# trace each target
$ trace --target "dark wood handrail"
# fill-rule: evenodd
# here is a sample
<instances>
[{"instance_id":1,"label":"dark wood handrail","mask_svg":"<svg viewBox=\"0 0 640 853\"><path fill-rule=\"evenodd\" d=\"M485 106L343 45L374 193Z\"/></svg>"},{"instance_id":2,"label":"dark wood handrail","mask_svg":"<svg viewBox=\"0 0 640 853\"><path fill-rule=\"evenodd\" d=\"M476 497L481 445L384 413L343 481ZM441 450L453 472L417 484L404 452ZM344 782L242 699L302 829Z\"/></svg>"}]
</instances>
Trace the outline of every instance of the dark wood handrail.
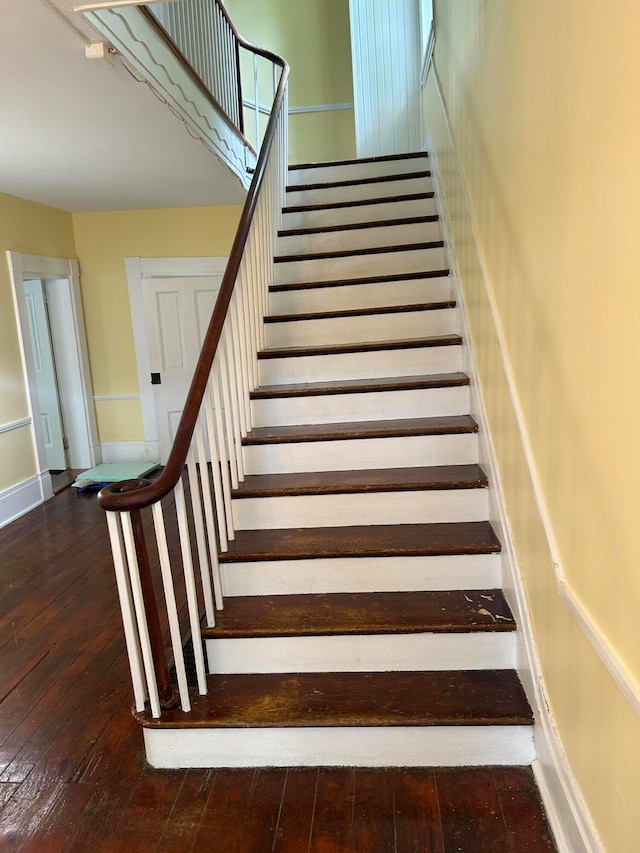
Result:
<instances>
[{"instance_id":1,"label":"dark wood handrail","mask_svg":"<svg viewBox=\"0 0 640 853\"><path fill-rule=\"evenodd\" d=\"M132 486L129 480L104 487L97 496L98 503L104 510L129 512L147 507L159 501L173 490L183 472L192 437L234 289L256 207L268 160L275 138L277 121L284 106L289 67L285 60L272 52L256 47L238 35L237 31L232 28L242 46L268 59L281 68L280 79L258 159L221 285L170 453L163 471L157 479L147 485Z\"/></svg>"}]
</instances>

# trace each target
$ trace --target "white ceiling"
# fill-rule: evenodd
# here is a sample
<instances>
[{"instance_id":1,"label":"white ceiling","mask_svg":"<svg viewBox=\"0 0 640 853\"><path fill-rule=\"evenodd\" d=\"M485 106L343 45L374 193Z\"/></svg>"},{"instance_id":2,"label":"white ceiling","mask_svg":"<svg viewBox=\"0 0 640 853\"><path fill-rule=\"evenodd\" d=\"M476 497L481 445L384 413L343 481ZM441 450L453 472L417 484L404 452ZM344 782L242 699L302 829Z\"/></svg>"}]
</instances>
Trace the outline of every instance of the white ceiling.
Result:
<instances>
[{"instance_id":1,"label":"white ceiling","mask_svg":"<svg viewBox=\"0 0 640 853\"><path fill-rule=\"evenodd\" d=\"M69 211L89 211L241 203L245 197L240 181L198 140L192 138L186 128L144 83L137 82L118 61L114 67L105 60L85 58L85 42L101 38L70 11L74 0L0 0L0 191ZM51 9L58 4L75 23L71 26Z\"/></svg>"}]
</instances>

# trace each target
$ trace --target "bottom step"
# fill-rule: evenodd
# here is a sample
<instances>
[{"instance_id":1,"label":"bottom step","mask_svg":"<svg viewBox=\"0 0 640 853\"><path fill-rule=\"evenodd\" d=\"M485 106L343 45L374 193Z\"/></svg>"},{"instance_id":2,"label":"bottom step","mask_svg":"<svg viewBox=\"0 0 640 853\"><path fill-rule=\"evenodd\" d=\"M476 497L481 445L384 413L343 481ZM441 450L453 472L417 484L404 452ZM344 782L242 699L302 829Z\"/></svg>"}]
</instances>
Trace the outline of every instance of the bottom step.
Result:
<instances>
[{"instance_id":1,"label":"bottom step","mask_svg":"<svg viewBox=\"0 0 640 853\"><path fill-rule=\"evenodd\" d=\"M154 767L323 766L407 766L503 764L528 764L534 759L533 718L520 681L512 670L475 671L293 674L208 676L209 696L196 698L189 714L180 711L166 712L157 720L144 713L136 716L145 727L146 758Z\"/></svg>"}]
</instances>

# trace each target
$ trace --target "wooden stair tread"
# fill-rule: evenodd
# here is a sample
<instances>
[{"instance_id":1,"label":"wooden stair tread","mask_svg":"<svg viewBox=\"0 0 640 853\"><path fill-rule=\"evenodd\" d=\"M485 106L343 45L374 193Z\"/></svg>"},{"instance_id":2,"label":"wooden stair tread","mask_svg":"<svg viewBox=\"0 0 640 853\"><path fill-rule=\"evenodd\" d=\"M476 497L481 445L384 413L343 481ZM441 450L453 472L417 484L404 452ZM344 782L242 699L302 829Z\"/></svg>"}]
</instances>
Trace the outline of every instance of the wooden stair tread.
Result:
<instances>
[{"instance_id":1,"label":"wooden stair tread","mask_svg":"<svg viewBox=\"0 0 640 853\"><path fill-rule=\"evenodd\" d=\"M365 185L388 183L405 180L417 180L423 178L431 177L431 172L428 170L421 170L412 172L386 175L372 176L360 178L349 178L345 180L331 181L326 181L309 184L294 184L286 186L286 192L310 191L326 189L342 188Z\"/></svg>"},{"instance_id":2,"label":"wooden stair tread","mask_svg":"<svg viewBox=\"0 0 640 853\"><path fill-rule=\"evenodd\" d=\"M451 274L449 268L439 270L427 270L404 273L392 273L385 275L379 275L307 282L299 282L270 285L268 290L272 293L299 290L319 289L345 286L354 286L370 284L381 284L402 281L447 277Z\"/></svg>"},{"instance_id":3,"label":"wooden stair tread","mask_svg":"<svg viewBox=\"0 0 640 853\"><path fill-rule=\"evenodd\" d=\"M325 226L303 227L290 229L286 229L278 231L278 237L304 236L309 235L334 233L346 231L364 230L382 227L387 228L398 226L420 224L424 224L432 222L437 222L440 217L436 214L399 218L377 220L362 222L348 223L330 226Z\"/></svg>"},{"instance_id":4,"label":"wooden stair tread","mask_svg":"<svg viewBox=\"0 0 640 853\"><path fill-rule=\"evenodd\" d=\"M356 439L470 433L478 432L478 424L470 415L455 415L438 417L397 420L287 426L254 428L243 440L243 445L273 444Z\"/></svg>"},{"instance_id":5,"label":"wooden stair tread","mask_svg":"<svg viewBox=\"0 0 640 853\"><path fill-rule=\"evenodd\" d=\"M224 609L216 614L216 627L202 629L202 636L210 639L347 635L360 635L435 632L439 633L478 632L508 632L516 629L516 624L501 590L454 590L419 592L342 593L235 597L227 598Z\"/></svg>"},{"instance_id":6,"label":"wooden stair tread","mask_svg":"<svg viewBox=\"0 0 640 853\"><path fill-rule=\"evenodd\" d=\"M438 346L454 346L463 344L460 335L447 335L431 336L422 338L400 339L382 341L330 344L302 347L281 347L264 349L258 353L258 359L270 359L274 358L340 354L363 352L388 351L404 349L413 349Z\"/></svg>"},{"instance_id":7,"label":"wooden stair tread","mask_svg":"<svg viewBox=\"0 0 640 853\"><path fill-rule=\"evenodd\" d=\"M469 377L460 371L451 373L434 374L423 376L395 377L386 377L374 379L355 379L281 385L263 386L251 392L251 399L260 399L326 395L375 392L381 391L427 389L432 388L462 386L469 384Z\"/></svg>"},{"instance_id":8,"label":"wooden stair tread","mask_svg":"<svg viewBox=\"0 0 640 853\"><path fill-rule=\"evenodd\" d=\"M318 252L309 252L274 256L274 263L285 263L306 262L314 260L326 260L360 256L387 254L443 248L444 240L436 240L407 244L378 246Z\"/></svg>"},{"instance_id":9,"label":"wooden stair tread","mask_svg":"<svg viewBox=\"0 0 640 853\"><path fill-rule=\"evenodd\" d=\"M268 324L283 322L293 322L311 320L349 318L361 316L372 316L396 314L402 314L455 308L456 302L451 300L435 302L361 308L330 311L269 315L264 318L264 322Z\"/></svg>"},{"instance_id":10,"label":"wooden stair tread","mask_svg":"<svg viewBox=\"0 0 640 853\"><path fill-rule=\"evenodd\" d=\"M290 164L287 171L292 171L315 168L322 168L334 166L343 166L382 162L389 162L403 160L429 158L428 152L422 151L394 154L390 154L359 158L355 158L343 160L321 161L298 164Z\"/></svg>"},{"instance_id":11,"label":"wooden stair tread","mask_svg":"<svg viewBox=\"0 0 640 853\"><path fill-rule=\"evenodd\" d=\"M221 562L238 562L327 558L405 556L423 556L498 553L502 548L490 523L486 521L472 522L309 528L291 528L236 531L235 539L230 541L228 550L218 555Z\"/></svg>"},{"instance_id":12,"label":"wooden stair tread","mask_svg":"<svg viewBox=\"0 0 640 853\"><path fill-rule=\"evenodd\" d=\"M147 711L135 716L143 725L155 728L199 728L381 726L532 725L533 716L520 681L513 670L470 670L465 671L415 672L372 672L223 675L208 675L208 697L193 696L193 709L187 714L180 710L164 712L161 719L152 719Z\"/></svg>"},{"instance_id":13,"label":"wooden stair tread","mask_svg":"<svg viewBox=\"0 0 640 853\"><path fill-rule=\"evenodd\" d=\"M488 480L482 468L476 464L373 469L335 471L248 475L231 494L235 498L247 498L379 492L487 488Z\"/></svg>"},{"instance_id":14,"label":"wooden stair tread","mask_svg":"<svg viewBox=\"0 0 640 853\"><path fill-rule=\"evenodd\" d=\"M370 284L382 284L403 281L448 277L450 273L449 268L440 270L427 270L405 273L392 273L385 275L370 276L307 282L300 282L285 284L276 284L268 286L270 293L300 290L320 289L344 286L354 286Z\"/></svg>"},{"instance_id":15,"label":"wooden stair tread","mask_svg":"<svg viewBox=\"0 0 640 853\"><path fill-rule=\"evenodd\" d=\"M423 200L433 199L436 194L432 191L423 192L400 195L389 197L381 197L366 199L360 199L351 201L331 202L327 202L314 204L296 205L283 207L283 213L301 213L310 211L328 209L342 209L350 207L356 207L374 204L396 203L400 204L405 202Z\"/></svg>"}]
</instances>

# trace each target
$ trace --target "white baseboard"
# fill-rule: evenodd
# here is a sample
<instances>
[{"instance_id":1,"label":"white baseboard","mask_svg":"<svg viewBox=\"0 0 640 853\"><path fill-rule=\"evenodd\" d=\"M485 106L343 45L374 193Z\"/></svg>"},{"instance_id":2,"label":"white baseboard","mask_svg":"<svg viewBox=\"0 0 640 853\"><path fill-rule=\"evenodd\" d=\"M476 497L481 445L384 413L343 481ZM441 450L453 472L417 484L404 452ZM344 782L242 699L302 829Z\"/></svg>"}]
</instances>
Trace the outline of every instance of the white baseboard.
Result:
<instances>
[{"instance_id":1,"label":"white baseboard","mask_svg":"<svg viewBox=\"0 0 640 853\"><path fill-rule=\"evenodd\" d=\"M590 815L561 743L545 694L533 630L516 559L510 525L505 507L503 490L485 407L480 390L479 374L472 347L464 345L463 369L470 376L471 413L479 423L480 461L488 475L490 483L490 519L503 545L503 567L505 592L519 627L518 671L535 714L535 737L537 757L533 767L560 853L596 853L603 849ZM465 343L471 340L466 308L458 270L452 248L452 240L439 178L438 164L430 133L426 134L424 146L431 158L432 181L452 280L453 295L462 309L460 313L462 327L460 331ZM455 145L443 102L443 108L452 150L464 191L468 215L473 226L473 218Z\"/></svg>"},{"instance_id":2,"label":"white baseboard","mask_svg":"<svg viewBox=\"0 0 640 853\"><path fill-rule=\"evenodd\" d=\"M100 445L100 450L103 463L126 462L135 462L139 461L152 462L157 462L159 459L159 447L157 441L145 441L140 441L102 442Z\"/></svg>"},{"instance_id":3,"label":"white baseboard","mask_svg":"<svg viewBox=\"0 0 640 853\"><path fill-rule=\"evenodd\" d=\"M46 495L44 479L42 475L35 475L0 492L0 529L43 503L44 499L53 495ZM50 489L51 479L46 471Z\"/></svg>"}]
</instances>

